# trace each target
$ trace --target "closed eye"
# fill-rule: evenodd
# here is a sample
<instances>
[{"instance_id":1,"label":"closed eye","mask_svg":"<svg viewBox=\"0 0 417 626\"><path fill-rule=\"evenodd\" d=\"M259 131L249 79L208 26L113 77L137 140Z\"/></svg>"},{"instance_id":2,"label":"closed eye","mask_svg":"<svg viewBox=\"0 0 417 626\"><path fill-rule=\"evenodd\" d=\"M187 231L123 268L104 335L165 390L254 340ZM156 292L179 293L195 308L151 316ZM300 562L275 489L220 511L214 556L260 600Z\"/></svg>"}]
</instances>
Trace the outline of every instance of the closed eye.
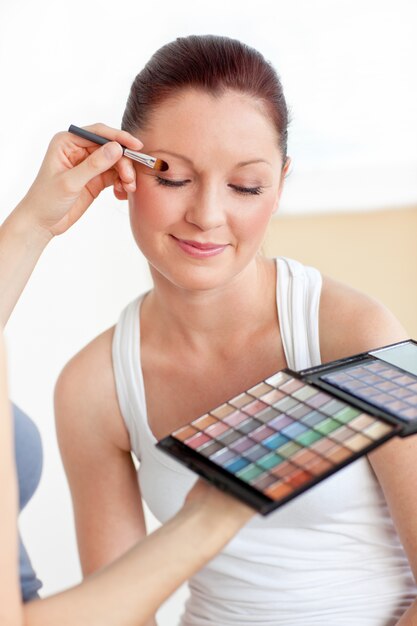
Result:
<instances>
[{"instance_id":1,"label":"closed eye","mask_svg":"<svg viewBox=\"0 0 417 626\"><path fill-rule=\"evenodd\" d=\"M253 187L246 187L235 185L229 184L229 185L232 189L238 193L245 195L259 195L263 192L263 188L261 186Z\"/></svg>"},{"instance_id":2,"label":"closed eye","mask_svg":"<svg viewBox=\"0 0 417 626\"><path fill-rule=\"evenodd\" d=\"M155 176L155 179L159 185L170 187L181 187L191 181L189 180L175 180L159 177L161 176Z\"/></svg>"}]
</instances>

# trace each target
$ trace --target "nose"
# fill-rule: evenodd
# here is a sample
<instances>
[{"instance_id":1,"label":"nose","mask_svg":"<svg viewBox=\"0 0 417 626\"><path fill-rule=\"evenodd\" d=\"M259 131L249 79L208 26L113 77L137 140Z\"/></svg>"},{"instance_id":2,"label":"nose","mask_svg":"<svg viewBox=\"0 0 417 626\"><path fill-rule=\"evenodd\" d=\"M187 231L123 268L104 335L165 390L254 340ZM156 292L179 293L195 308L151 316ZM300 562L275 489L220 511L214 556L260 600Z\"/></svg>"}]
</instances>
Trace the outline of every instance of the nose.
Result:
<instances>
[{"instance_id":1,"label":"nose","mask_svg":"<svg viewBox=\"0 0 417 626\"><path fill-rule=\"evenodd\" d=\"M206 231L215 229L224 224L226 220L225 209L221 200L221 195L215 185L208 185L201 188L198 193L193 196L187 209L185 216L187 222L196 226L200 229Z\"/></svg>"}]
</instances>

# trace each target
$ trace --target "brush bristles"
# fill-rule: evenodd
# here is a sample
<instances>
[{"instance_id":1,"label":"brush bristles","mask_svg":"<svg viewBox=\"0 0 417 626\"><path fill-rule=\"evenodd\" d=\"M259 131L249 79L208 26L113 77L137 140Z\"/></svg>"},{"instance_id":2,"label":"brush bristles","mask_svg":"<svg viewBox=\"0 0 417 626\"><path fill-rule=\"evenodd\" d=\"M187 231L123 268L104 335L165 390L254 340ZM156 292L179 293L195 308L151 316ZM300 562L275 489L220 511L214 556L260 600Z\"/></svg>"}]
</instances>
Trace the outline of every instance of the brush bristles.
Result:
<instances>
[{"instance_id":1,"label":"brush bristles","mask_svg":"<svg viewBox=\"0 0 417 626\"><path fill-rule=\"evenodd\" d=\"M158 171L165 171L169 169L168 163L165 161L161 159L157 159L154 164L153 169L157 170Z\"/></svg>"}]
</instances>

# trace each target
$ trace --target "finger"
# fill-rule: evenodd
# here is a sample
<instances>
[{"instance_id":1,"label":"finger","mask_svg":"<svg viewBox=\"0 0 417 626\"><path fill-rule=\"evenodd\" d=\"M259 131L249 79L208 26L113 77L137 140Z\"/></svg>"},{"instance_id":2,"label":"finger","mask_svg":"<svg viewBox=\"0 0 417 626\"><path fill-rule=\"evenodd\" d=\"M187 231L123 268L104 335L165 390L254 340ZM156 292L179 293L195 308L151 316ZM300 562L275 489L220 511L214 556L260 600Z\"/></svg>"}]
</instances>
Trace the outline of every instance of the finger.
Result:
<instances>
[{"instance_id":1,"label":"finger","mask_svg":"<svg viewBox=\"0 0 417 626\"><path fill-rule=\"evenodd\" d=\"M143 143L136 137L128 132L123 130L113 128L101 123L97 123L92 125L84 127L85 129L95 133L111 140L116 141L122 145L127 147L133 150L139 150L143 147Z\"/></svg>"},{"instance_id":2,"label":"finger","mask_svg":"<svg viewBox=\"0 0 417 626\"><path fill-rule=\"evenodd\" d=\"M127 192L126 192L120 179L117 179L114 183L113 188L113 192L115 197L119 200L126 200L127 198Z\"/></svg>"},{"instance_id":3,"label":"finger","mask_svg":"<svg viewBox=\"0 0 417 626\"><path fill-rule=\"evenodd\" d=\"M74 168L65 172L65 176L67 189L75 193L79 192L94 178L112 168L115 164L122 156L122 147L116 142L113 141L99 148Z\"/></svg>"},{"instance_id":4,"label":"finger","mask_svg":"<svg viewBox=\"0 0 417 626\"><path fill-rule=\"evenodd\" d=\"M122 184L125 190L129 192L135 191L136 187L136 171L132 162L130 158L125 157L116 163L115 168L120 178Z\"/></svg>"}]
</instances>

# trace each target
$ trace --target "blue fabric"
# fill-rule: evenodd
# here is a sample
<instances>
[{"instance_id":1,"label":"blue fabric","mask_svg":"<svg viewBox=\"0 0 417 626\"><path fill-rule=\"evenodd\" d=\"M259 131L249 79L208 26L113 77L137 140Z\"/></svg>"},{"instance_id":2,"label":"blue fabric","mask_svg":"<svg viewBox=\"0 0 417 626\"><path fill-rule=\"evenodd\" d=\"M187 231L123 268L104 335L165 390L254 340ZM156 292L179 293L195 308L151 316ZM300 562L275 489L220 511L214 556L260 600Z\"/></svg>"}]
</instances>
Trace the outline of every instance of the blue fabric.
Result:
<instances>
[{"instance_id":1,"label":"blue fabric","mask_svg":"<svg viewBox=\"0 0 417 626\"><path fill-rule=\"evenodd\" d=\"M38 429L29 417L13 404L15 447L15 455L18 479L19 493L19 505L21 510L25 507L35 491L39 483L41 475L43 460L41 440ZM20 579L22 598L24 602L37 598L42 584L36 575L19 533L19 559Z\"/></svg>"}]
</instances>

